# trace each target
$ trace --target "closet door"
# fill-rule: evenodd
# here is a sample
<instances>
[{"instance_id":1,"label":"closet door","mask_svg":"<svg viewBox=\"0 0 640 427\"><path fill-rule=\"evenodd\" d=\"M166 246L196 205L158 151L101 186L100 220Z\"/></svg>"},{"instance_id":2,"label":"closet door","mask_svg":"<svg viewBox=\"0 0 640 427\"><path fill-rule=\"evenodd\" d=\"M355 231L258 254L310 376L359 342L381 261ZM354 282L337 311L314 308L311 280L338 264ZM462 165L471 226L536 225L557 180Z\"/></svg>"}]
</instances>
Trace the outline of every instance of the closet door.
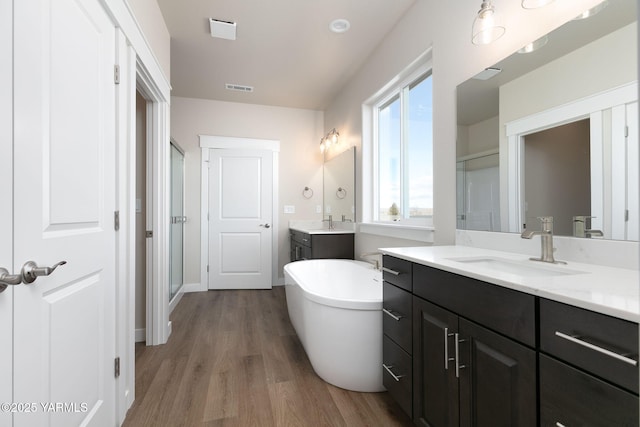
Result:
<instances>
[{"instance_id":1,"label":"closet door","mask_svg":"<svg viewBox=\"0 0 640 427\"><path fill-rule=\"evenodd\" d=\"M98 0L15 0L14 4L13 183L13 273L19 273L31 260L39 267L52 267L64 260L55 270L35 270L34 281L13 287L13 403L35 403L30 413L19 411L13 414L13 426L42 426L115 425L115 387L114 368L115 346L115 242L114 219L115 197L115 86L114 82L115 28Z\"/></svg>"}]
</instances>

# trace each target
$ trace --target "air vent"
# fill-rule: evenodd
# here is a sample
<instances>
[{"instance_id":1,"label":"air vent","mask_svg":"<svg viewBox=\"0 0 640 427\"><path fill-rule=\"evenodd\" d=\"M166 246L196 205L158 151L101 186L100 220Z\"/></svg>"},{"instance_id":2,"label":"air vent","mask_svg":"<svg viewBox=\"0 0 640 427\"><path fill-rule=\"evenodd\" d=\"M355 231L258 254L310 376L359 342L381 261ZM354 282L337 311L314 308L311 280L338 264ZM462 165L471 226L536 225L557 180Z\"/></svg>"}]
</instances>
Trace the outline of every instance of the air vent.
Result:
<instances>
[{"instance_id":1,"label":"air vent","mask_svg":"<svg viewBox=\"0 0 640 427\"><path fill-rule=\"evenodd\" d=\"M253 92L254 88L250 86L226 83L225 86L227 90L237 91L242 92Z\"/></svg>"},{"instance_id":2,"label":"air vent","mask_svg":"<svg viewBox=\"0 0 640 427\"><path fill-rule=\"evenodd\" d=\"M502 71L500 68L490 67L491 68L487 68L471 78L479 80L488 80L492 78L498 74Z\"/></svg>"},{"instance_id":3,"label":"air vent","mask_svg":"<svg viewBox=\"0 0 640 427\"><path fill-rule=\"evenodd\" d=\"M230 40L236 40L236 29L237 25L235 22L219 20L213 18L209 18L211 35L212 37L225 39Z\"/></svg>"}]
</instances>

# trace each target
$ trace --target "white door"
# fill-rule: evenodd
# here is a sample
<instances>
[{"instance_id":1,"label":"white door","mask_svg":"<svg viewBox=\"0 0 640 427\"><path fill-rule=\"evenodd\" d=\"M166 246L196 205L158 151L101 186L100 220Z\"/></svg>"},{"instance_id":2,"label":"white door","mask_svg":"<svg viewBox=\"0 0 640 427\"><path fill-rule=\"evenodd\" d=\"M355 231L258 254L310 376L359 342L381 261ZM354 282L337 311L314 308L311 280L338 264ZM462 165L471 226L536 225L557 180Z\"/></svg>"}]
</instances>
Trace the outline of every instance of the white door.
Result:
<instances>
[{"instance_id":1,"label":"white door","mask_svg":"<svg viewBox=\"0 0 640 427\"><path fill-rule=\"evenodd\" d=\"M0 0L0 59L0 83L0 114L0 199L3 203L3 207L0 211L0 268L11 269L12 263L13 242L12 237L12 213L9 207L12 199L12 137L13 110L12 97L12 85L8 83L12 81L13 69L11 60L12 54L12 1ZM12 328L13 306L13 287L4 288L0 286L0 298L0 345L0 404L12 401L13 382L12 369L12 351L13 333ZM0 426L11 426L11 413L0 409Z\"/></svg>"},{"instance_id":2,"label":"white door","mask_svg":"<svg viewBox=\"0 0 640 427\"><path fill-rule=\"evenodd\" d=\"M13 426L42 426L115 425L115 381L113 372L115 352L115 234L113 222L115 199L115 88L113 78L115 55L115 29L98 0L36 0L14 1L13 104L13 264L7 268L17 274L28 260L49 268L62 260L67 262L45 277L39 277L32 283L13 287L13 403L35 403L31 413L19 411L13 414Z\"/></svg>"},{"instance_id":3,"label":"white door","mask_svg":"<svg viewBox=\"0 0 640 427\"><path fill-rule=\"evenodd\" d=\"M211 149L209 159L209 289L270 289L272 284L272 243L273 233L272 222L273 152L268 150Z\"/></svg>"}]
</instances>

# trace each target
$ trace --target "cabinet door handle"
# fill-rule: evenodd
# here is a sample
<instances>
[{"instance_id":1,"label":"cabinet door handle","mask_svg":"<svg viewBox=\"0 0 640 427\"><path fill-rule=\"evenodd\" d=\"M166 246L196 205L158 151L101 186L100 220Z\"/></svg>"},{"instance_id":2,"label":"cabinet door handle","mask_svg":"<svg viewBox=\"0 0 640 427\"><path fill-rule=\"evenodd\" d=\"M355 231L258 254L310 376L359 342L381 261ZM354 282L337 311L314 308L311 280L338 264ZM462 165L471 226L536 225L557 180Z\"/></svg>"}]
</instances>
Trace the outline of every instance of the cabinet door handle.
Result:
<instances>
[{"instance_id":1,"label":"cabinet door handle","mask_svg":"<svg viewBox=\"0 0 640 427\"><path fill-rule=\"evenodd\" d=\"M398 316L393 314L391 311L384 308L381 310L386 314L394 319L394 320L399 321L400 321L403 316L399 315Z\"/></svg>"},{"instance_id":2,"label":"cabinet door handle","mask_svg":"<svg viewBox=\"0 0 640 427\"><path fill-rule=\"evenodd\" d=\"M455 370L456 378L459 378L459 373L460 369L462 369L466 368L466 365L460 365L459 360L459 344L466 341L465 339L459 339L459 334L455 332L454 336L455 344L455 364L456 372Z\"/></svg>"},{"instance_id":3,"label":"cabinet door handle","mask_svg":"<svg viewBox=\"0 0 640 427\"><path fill-rule=\"evenodd\" d=\"M557 422L555 423L556 427L565 427L565 425L559 422Z\"/></svg>"},{"instance_id":4,"label":"cabinet door handle","mask_svg":"<svg viewBox=\"0 0 640 427\"><path fill-rule=\"evenodd\" d=\"M455 359L449 357L449 353L448 346L449 338L452 337L458 334L449 333L449 328L445 326L444 331L444 370L448 370L449 363L450 361L454 361Z\"/></svg>"},{"instance_id":5,"label":"cabinet door handle","mask_svg":"<svg viewBox=\"0 0 640 427\"><path fill-rule=\"evenodd\" d=\"M574 336L568 335L556 330L555 335L559 337L574 343L611 357L636 367L639 364L636 360L629 358L617 353L595 345L590 343L583 340L578 336Z\"/></svg>"},{"instance_id":6,"label":"cabinet door handle","mask_svg":"<svg viewBox=\"0 0 640 427\"><path fill-rule=\"evenodd\" d=\"M390 269L386 267L382 267L382 270L389 273L394 275L397 276L401 274L400 272Z\"/></svg>"},{"instance_id":7,"label":"cabinet door handle","mask_svg":"<svg viewBox=\"0 0 640 427\"><path fill-rule=\"evenodd\" d=\"M399 382L402 377L404 377L404 375L397 375L392 371L393 367L394 366L389 366L383 363L383 368L392 376L395 381Z\"/></svg>"}]
</instances>

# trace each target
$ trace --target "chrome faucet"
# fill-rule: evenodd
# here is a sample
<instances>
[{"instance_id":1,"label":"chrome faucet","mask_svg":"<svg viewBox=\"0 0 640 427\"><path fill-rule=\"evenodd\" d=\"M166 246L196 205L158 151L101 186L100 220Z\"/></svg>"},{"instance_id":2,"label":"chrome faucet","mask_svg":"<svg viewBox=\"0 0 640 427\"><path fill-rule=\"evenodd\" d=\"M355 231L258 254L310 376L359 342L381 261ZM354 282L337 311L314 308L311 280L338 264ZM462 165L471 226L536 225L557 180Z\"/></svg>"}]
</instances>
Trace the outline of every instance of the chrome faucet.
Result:
<instances>
[{"instance_id":1,"label":"chrome faucet","mask_svg":"<svg viewBox=\"0 0 640 427\"><path fill-rule=\"evenodd\" d=\"M333 230L334 228L332 217L332 215L328 215L328 220L323 220L323 222L326 221L328 222L328 228L329 230Z\"/></svg>"},{"instance_id":2,"label":"chrome faucet","mask_svg":"<svg viewBox=\"0 0 640 427\"><path fill-rule=\"evenodd\" d=\"M360 257L363 261L369 262L373 264L376 270L380 270L381 268L380 262L376 259L372 260L366 259L366 257L374 256L378 256L382 257L383 253L379 251L376 251L372 252L366 252L361 254Z\"/></svg>"},{"instance_id":3,"label":"chrome faucet","mask_svg":"<svg viewBox=\"0 0 640 427\"><path fill-rule=\"evenodd\" d=\"M521 237L527 239L532 239L534 235L541 235L541 258L530 258L531 260L552 263L561 263L566 264L564 261L555 261L553 254L554 249L553 246L553 217L549 216L538 217L542 224L542 229L539 231L523 230Z\"/></svg>"},{"instance_id":4,"label":"chrome faucet","mask_svg":"<svg viewBox=\"0 0 640 427\"><path fill-rule=\"evenodd\" d=\"M603 231L599 230L587 228L587 221L596 217L586 216L573 216L573 236L578 237L583 237L590 238L594 236L603 236Z\"/></svg>"}]
</instances>

